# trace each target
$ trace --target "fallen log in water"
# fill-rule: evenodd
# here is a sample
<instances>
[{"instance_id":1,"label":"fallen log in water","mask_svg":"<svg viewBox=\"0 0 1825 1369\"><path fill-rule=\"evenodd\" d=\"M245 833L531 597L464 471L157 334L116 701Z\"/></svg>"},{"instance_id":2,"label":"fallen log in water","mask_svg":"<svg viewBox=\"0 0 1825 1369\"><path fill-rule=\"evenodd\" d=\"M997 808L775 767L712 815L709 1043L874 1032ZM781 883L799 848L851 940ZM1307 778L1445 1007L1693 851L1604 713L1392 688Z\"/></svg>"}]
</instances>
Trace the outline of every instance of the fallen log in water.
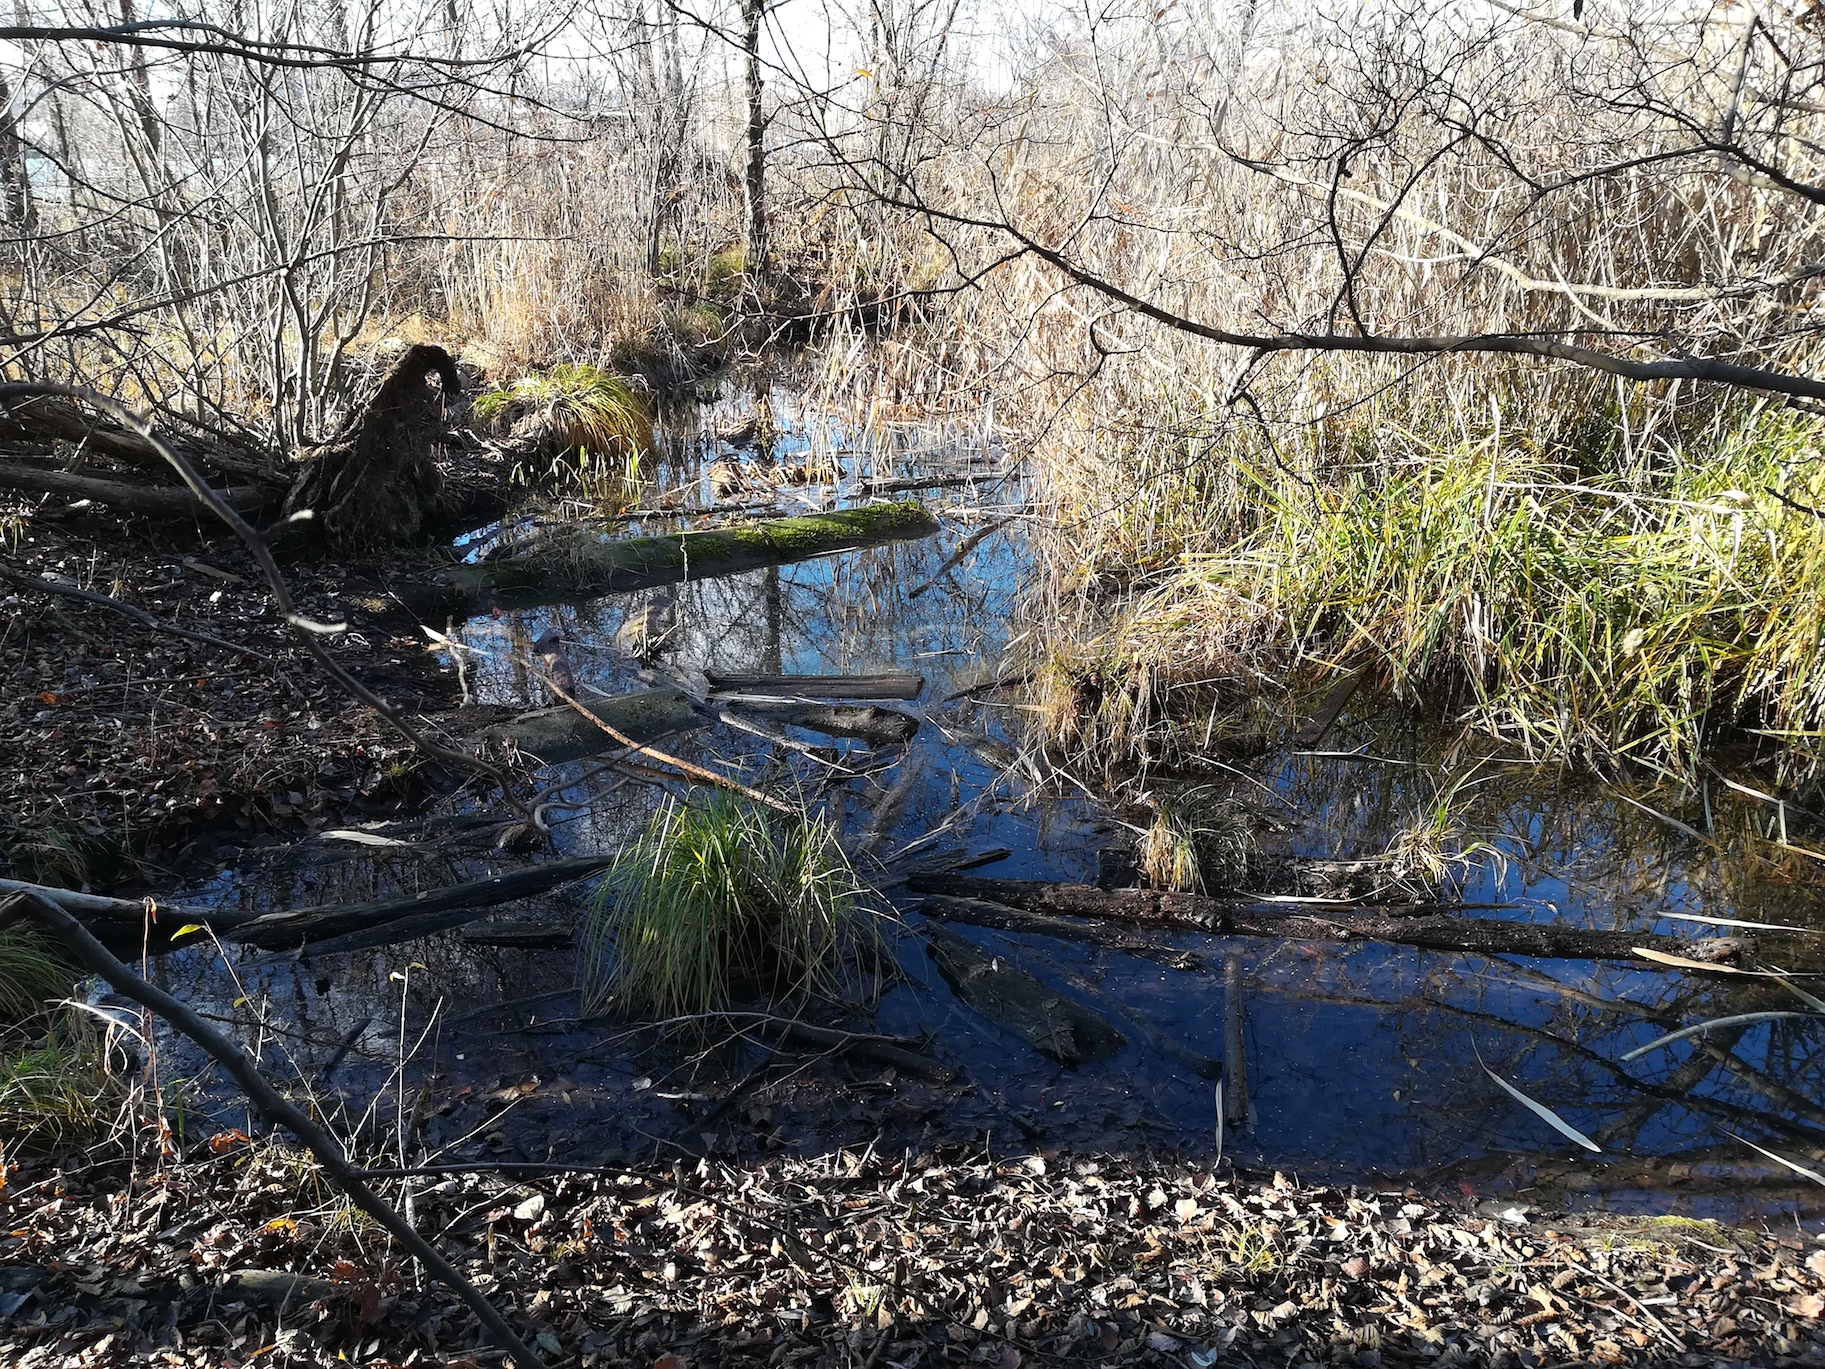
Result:
<instances>
[{"instance_id":1,"label":"fallen log in water","mask_svg":"<svg viewBox=\"0 0 1825 1369\"><path fill-rule=\"evenodd\" d=\"M530 712L486 730L484 738L504 742L547 765L561 764L614 749L619 745L611 735L576 709L567 705ZM586 706L591 714L642 745L674 733L701 728L706 722L684 694L672 688L654 688L611 697L590 699Z\"/></svg>"},{"instance_id":2,"label":"fallen log in water","mask_svg":"<svg viewBox=\"0 0 1825 1369\"><path fill-rule=\"evenodd\" d=\"M499 904L539 894L602 871L613 863L613 855L572 858L487 877L438 890L363 903L269 913L238 923L225 939L269 949L281 949L346 938L342 949L356 949L353 937L378 938L362 944L377 945L448 929L480 917L483 911Z\"/></svg>"},{"instance_id":3,"label":"fallen log in water","mask_svg":"<svg viewBox=\"0 0 1825 1369\"><path fill-rule=\"evenodd\" d=\"M1547 958L1628 960L1642 969L1654 965L1635 954L1637 947L1698 961L1716 962L1750 953L1754 944L1742 938L1685 939L1652 933L1454 916L1441 904L1432 915L1412 915L1412 905L1402 905L1402 916L1367 906L1344 907L1321 914L1239 898L1222 898L1138 888L1107 890L1095 886L984 878L949 873L910 876L907 883L911 892L983 900L1030 913L1097 919L1232 935L1262 936L1300 940L1374 940L1426 949Z\"/></svg>"},{"instance_id":4,"label":"fallen log in water","mask_svg":"<svg viewBox=\"0 0 1825 1369\"><path fill-rule=\"evenodd\" d=\"M612 855L556 861L435 890L360 903L333 905L262 913L164 905L148 900L118 900L0 879L0 896L13 891L47 897L78 917L106 946L159 952L170 948L185 928L206 928L226 940L275 950L361 934L379 935L381 944L471 922L496 905L539 894L600 872L613 862ZM147 927L148 902L157 908L157 922ZM183 944L201 934L193 931Z\"/></svg>"},{"instance_id":5,"label":"fallen log in water","mask_svg":"<svg viewBox=\"0 0 1825 1369\"><path fill-rule=\"evenodd\" d=\"M929 918L984 927L996 930L1040 935L1080 944L1089 944L1155 961L1169 968L1202 974L1208 967L1204 959L1194 953L1159 944L1133 932L1095 921L1071 919L1018 909L980 899L933 895L923 899L918 910Z\"/></svg>"},{"instance_id":6,"label":"fallen log in water","mask_svg":"<svg viewBox=\"0 0 1825 1369\"><path fill-rule=\"evenodd\" d=\"M876 748L908 742L919 731L920 720L906 713L871 705L828 705L779 700L748 699L741 702L740 711L780 725L863 741Z\"/></svg>"},{"instance_id":7,"label":"fallen log in water","mask_svg":"<svg viewBox=\"0 0 1825 1369\"><path fill-rule=\"evenodd\" d=\"M922 693L925 682L920 675L898 672L844 675L789 675L705 672L712 692L784 698L915 700Z\"/></svg>"},{"instance_id":8,"label":"fallen log in water","mask_svg":"<svg viewBox=\"0 0 1825 1369\"><path fill-rule=\"evenodd\" d=\"M1073 1066L1113 1056L1125 1042L1121 1034L1095 1013L953 933L934 927L925 928L929 950L938 969L961 1001L1063 1065Z\"/></svg>"},{"instance_id":9,"label":"fallen log in water","mask_svg":"<svg viewBox=\"0 0 1825 1369\"><path fill-rule=\"evenodd\" d=\"M580 600L793 562L827 553L933 534L939 524L917 503L893 503L834 510L818 514L658 536L605 540L582 528L543 540L537 550L526 555L448 567L427 578L394 586L400 601L412 612L429 621L476 616L495 607L525 607Z\"/></svg>"}]
</instances>

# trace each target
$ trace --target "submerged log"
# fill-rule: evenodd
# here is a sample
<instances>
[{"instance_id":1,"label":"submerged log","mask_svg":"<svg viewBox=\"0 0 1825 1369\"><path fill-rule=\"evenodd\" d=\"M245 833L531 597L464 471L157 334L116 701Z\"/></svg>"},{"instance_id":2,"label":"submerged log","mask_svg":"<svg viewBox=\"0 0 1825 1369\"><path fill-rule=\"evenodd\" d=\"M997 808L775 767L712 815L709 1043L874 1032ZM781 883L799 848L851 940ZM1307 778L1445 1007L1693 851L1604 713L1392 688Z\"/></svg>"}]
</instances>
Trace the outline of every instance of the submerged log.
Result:
<instances>
[{"instance_id":1,"label":"submerged log","mask_svg":"<svg viewBox=\"0 0 1825 1369\"><path fill-rule=\"evenodd\" d=\"M1145 935L1096 921L1074 919L1016 909L1003 904L977 899L937 895L925 897L918 909L926 917L1011 932L1035 934L1073 943L1093 945L1150 960L1176 970L1202 974L1208 967L1204 957L1147 939Z\"/></svg>"},{"instance_id":2,"label":"submerged log","mask_svg":"<svg viewBox=\"0 0 1825 1369\"><path fill-rule=\"evenodd\" d=\"M876 748L908 742L918 733L920 720L908 714L872 705L824 705L787 701L746 700L740 706L742 712L785 726L863 741Z\"/></svg>"},{"instance_id":3,"label":"submerged log","mask_svg":"<svg viewBox=\"0 0 1825 1369\"><path fill-rule=\"evenodd\" d=\"M939 524L917 503L897 503L836 510L812 515L659 536L603 540L581 529L545 541L534 554L449 567L424 580L395 587L407 609L430 621L476 616L496 607L517 608L580 600L794 562L827 553L932 535Z\"/></svg>"},{"instance_id":4,"label":"submerged log","mask_svg":"<svg viewBox=\"0 0 1825 1369\"><path fill-rule=\"evenodd\" d=\"M762 674L706 672L705 676L713 692L787 698L916 700L922 692L925 682L921 675L899 672L844 675Z\"/></svg>"},{"instance_id":5,"label":"submerged log","mask_svg":"<svg viewBox=\"0 0 1825 1369\"><path fill-rule=\"evenodd\" d=\"M1750 952L1753 944L1741 938L1684 939L1654 933L1454 916L1441 905L1430 915L1413 915L1413 905L1401 905L1402 915L1358 905L1318 914L1241 898L1222 898L1144 889L1107 890L1094 886L933 874L912 876L907 883L911 892L983 900L1032 913L1106 920L1214 933L1306 940L1373 940L1425 949L1546 958L1628 960L1641 969L1653 965L1635 954L1637 947L1711 963Z\"/></svg>"},{"instance_id":6,"label":"submerged log","mask_svg":"<svg viewBox=\"0 0 1825 1369\"><path fill-rule=\"evenodd\" d=\"M594 856L555 861L442 889L364 903L274 912L243 921L226 935L228 940L269 949L284 949L359 934L387 933L372 945L419 936L475 920L487 909L509 901L540 894L601 872L613 863L614 856Z\"/></svg>"},{"instance_id":7,"label":"submerged log","mask_svg":"<svg viewBox=\"0 0 1825 1369\"><path fill-rule=\"evenodd\" d=\"M1114 1055L1125 1043L1123 1036L1095 1013L957 935L929 926L925 932L933 962L961 1001L1061 1064L1073 1067Z\"/></svg>"},{"instance_id":8,"label":"submerged log","mask_svg":"<svg viewBox=\"0 0 1825 1369\"><path fill-rule=\"evenodd\" d=\"M486 731L483 737L507 743L547 765L561 764L615 749L618 744L609 734L577 710L567 705L527 713ZM590 699L586 706L597 718L638 743L647 743L673 733L701 728L706 722L685 695L675 689L657 688L606 698Z\"/></svg>"}]
</instances>

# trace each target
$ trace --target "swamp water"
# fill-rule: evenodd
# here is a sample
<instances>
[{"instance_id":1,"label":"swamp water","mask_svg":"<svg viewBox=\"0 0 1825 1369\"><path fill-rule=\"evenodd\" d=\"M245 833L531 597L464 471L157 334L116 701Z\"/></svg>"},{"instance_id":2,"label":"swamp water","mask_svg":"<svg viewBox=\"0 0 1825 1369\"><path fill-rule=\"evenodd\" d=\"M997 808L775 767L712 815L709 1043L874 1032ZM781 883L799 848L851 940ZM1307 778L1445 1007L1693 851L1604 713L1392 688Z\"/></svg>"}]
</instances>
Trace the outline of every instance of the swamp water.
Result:
<instances>
[{"instance_id":1,"label":"swamp water","mask_svg":"<svg viewBox=\"0 0 1825 1369\"><path fill-rule=\"evenodd\" d=\"M1068 1070L958 1001L926 952L916 900L898 886L897 973L860 1029L932 1038L932 1058L959 1068L955 1083L741 1037L739 1021L701 1035L578 1017L573 951L552 941L585 907L584 885L508 907L462 931L376 949L303 958L239 948L176 954L155 965L161 982L234 1028L276 1079L344 1114L340 1124L416 1156L648 1163L685 1155L986 1142L997 1151L1179 1152L1206 1164L1217 1156L1218 1085L1193 1063L1223 1061L1238 1024L1246 1063L1246 1117L1230 1101L1222 1153L1240 1164L1328 1177L1474 1185L1548 1203L1573 1198L1706 1215L1816 1206L1817 1190L1729 1133L1807 1163L1825 1140L1825 1021L1792 1017L1728 1027L1624 1063L1621 1054L1675 1028L1730 1014L1806 1008L1791 990L1765 980L1660 973L1615 963L1460 955L1365 943L1169 935L1195 969L1051 938L952 925L948 929L1108 1019L1126 1041L1111 1057ZM1008 848L985 876L1084 881L1131 833L1075 786L1022 759L1022 694L953 695L994 677L1011 636L1045 629L1020 614L1031 559L1017 518L943 569L965 538L1021 506L1019 478L980 437L911 427L856 435L813 413L791 423L797 446L838 453L848 476L835 497L860 499L857 482L926 475L955 482L915 493L943 522L939 536L580 604L506 613L461 624L467 690L477 701L528 707L545 703L528 667L528 643L558 626L584 694L639 688L638 665L613 645L622 623L651 605L676 621L668 661L674 669L776 673L914 672L924 677L919 733L891 765L824 791L849 838L872 832L874 856ZM1487 845L1453 876L1463 900L1503 905L1481 915L1694 935L1712 931L1670 915L1741 918L1825 929L1825 863L1794 851L1809 820L1719 785L1679 816L1724 835L1715 841L1560 772L1458 760L1455 846ZM1272 819L1295 854L1342 859L1379 856L1436 807L1445 776L1436 740L1344 719L1316 753L1271 755L1219 780ZM312 840L265 864L256 851L178 900L262 909L357 900L443 886L513 865L502 857ZM613 850L648 819L657 791L612 773L562 795L583 804L554 822L561 855ZM823 768L723 726L658 743L695 762L826 785ZM652 476L698 504L715 444L705 436ZM1490 1078L1485 1065L1594 1140L1604 1153L1584 1154ZM182 1042L163 1041L158 1068L167 1079L203 1068ZM785 490L780 513L823 507L832 489ZM472 557L523 528L491 529L463 544ZM227 1095L204 1090L222 1125L241 1121ZM500 946L503 925L535 945Z\"/></svg>"}]
</instances>

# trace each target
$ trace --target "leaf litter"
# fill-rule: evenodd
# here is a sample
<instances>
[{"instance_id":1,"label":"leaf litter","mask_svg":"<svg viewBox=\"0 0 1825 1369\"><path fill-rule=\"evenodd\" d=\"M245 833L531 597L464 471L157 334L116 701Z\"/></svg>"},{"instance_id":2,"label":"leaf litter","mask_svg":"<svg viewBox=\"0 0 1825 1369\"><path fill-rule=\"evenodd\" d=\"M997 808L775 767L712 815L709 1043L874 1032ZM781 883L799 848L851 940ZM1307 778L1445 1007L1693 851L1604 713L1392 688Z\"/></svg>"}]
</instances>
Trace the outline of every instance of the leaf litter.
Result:
<instances>
[{"instance_id":1,"label":"leaf litter","mask_svg":"<svg viewBox=\"0 0 1825 1369\"><path fill-rule=\"evenodd\" d=\"M1465 1213L1409 1187L1384 1191L1215 1174L1181 1162L1066 1155L1001 1157L955 1146L893 1156L845 1151L734 1167L710 1161L532 1177L476 1171L386 1181L392 1196L555 1364L713 1369L726 1365L1325 1365L1816 1364L1825 1361L1825 1250L1816 1238L1687 1220ZM300 1152L233 1134L184 1163L12 1171L0 1196L0 1363L17 1366L472 1365L493 1362L466 1307L399 1261L374 1226L345 1208Z\"/></svg>"}]
</instances>

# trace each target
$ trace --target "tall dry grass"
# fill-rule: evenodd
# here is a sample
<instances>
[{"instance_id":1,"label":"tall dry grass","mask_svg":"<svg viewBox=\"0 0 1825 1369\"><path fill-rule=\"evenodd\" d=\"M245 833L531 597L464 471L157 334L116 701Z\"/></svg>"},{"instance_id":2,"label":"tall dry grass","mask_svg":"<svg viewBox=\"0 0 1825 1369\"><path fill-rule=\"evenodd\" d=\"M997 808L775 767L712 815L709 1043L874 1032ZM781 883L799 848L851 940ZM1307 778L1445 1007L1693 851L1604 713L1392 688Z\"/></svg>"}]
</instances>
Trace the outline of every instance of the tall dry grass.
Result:
<instances>
[{"instance_id":1,"label":"tall dry grass","mask_svg":"<svg viewBox=\"0 0 1825 1369\"><path fill-rule=\"evenodd\" d=\"M1013 89L949 148L924 186L933 226L967 270L1013 248L1033 248L958 300L947 319L993 367L999 411L1022 438L1057 531L1051 624L1077 624L1044 664L1049 724L1110 763L1170 759L1175 716L1210 741L1260 730L1288 686L1364 662L1395 692L1540 756L1615 766L1637 761L1687 777L1716 738L1744 726L1783 743L1787 780L1817 784L1825 660L1817 611L1822 522L1768 492L1816 507L1820 459L1814 415L1717 386L1632 384L1573 365L1453 352L1414 358L1221 346L1148 316L1121 293L1199 325L1251 335L1552 336L1637 359L1691 354L1811 374L1820 357L1815 261L1821 259L1821 36L1799 22L1626 4L1594 9L1583 24L1437 0L1323 13L1283 3L1184 14L1099 6L1055 27ZM1094 289L1042 259L1050 252L1110 287Z\"/></svg>"}]
</instances>

